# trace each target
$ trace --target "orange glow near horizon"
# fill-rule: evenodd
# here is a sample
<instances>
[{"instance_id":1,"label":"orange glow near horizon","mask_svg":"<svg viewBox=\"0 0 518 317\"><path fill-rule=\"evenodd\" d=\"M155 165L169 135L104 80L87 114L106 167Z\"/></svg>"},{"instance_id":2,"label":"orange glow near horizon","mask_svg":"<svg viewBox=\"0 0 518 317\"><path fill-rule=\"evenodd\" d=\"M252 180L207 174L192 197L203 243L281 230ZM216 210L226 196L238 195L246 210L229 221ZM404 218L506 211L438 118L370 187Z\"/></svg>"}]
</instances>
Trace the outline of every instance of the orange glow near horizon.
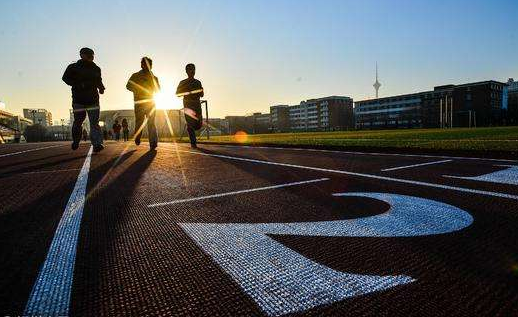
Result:
<instances>
[{"instance_id":1,"label":"orange glow near horizon","mask_svg":"<svg viewBox=\"0 0 518 317\"><path fill-rule=\"evenodd\" d=\"M239 143L245 143L248 139L248 134L246 132L242 131L237 131L234 136L235 141Z\"/></svg>"}]
</instances>

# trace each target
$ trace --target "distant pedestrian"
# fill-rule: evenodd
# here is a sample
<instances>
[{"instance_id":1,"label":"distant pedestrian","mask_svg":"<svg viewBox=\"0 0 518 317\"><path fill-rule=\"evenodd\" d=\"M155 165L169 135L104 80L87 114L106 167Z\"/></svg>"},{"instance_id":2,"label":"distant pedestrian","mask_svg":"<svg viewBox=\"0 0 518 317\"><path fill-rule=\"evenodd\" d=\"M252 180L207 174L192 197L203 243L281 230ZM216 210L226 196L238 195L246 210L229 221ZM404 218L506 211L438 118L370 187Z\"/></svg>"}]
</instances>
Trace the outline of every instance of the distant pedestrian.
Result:
<instances>
[{"instance_id":1,"label":"distant pedestrian","mask_svg":"<svg viewBox=\"0 0 518 317\"><path fill-rule=\"evenodd\" d=\"M124 142L127 142L129 139L129 126L126 118L125 117L122 121L122 126L123 136Z\"/></svg>"},{"instance_id":2,"label":"distant pedestrian","mask_svg":"<svg viewBox=\"0 0 518 317\"><path fill-rule=\"evenodd\" d=\"M118 141L120 140L120 134L122 127L119 123L118 120L115 120L113 125L112 128L114 132L115 140Z\"/></svg>"},{"instance_id":3,"label":"distant pedestrian","mask_svg":"<svg viewBox=\"0 0 518 317\"><path fill-rule=\"evenodd\" d=\"M114 139L113 136L113 131L111 128L108 132L109 140L113 140Z\"/></svg>"},{"instance_id":4,"label":"distant pedestrian","mask_svg":"<svg viewBox=\"0 0 518 317\"><path fill-rule=\"evenodd\" d=\"M91 134L90 136L94 152L99 152L104 148L101 130L99 123L100 106L99 103L99 94L104 94L105 88L102 82L101 69L93 62L94 58L94 51L89 48L82 48L80 51L80 60L68 66L62 78L67 85L72 86L72 106L74 114L74 120L72 130L73 140L72 149L75 150L79 147L82 131L82 125L88 113L90 123Z\"/></svg>"},{"instance_id":5,"label":"distant pedestrian","mask_svg":"<svg viewBox=\"0 0 518 317\"><path fill-rule=\"evenodd\" d=\"M158 139L155 122L155 107L154 94L160 90L160 87L158 79L152 72L152 60L148 57L143 57L141 60L141 70L131 75L126 86L127 89L133 93L134 99L135 121L135 144L138 145L140 144L144 121L147 116L147 123L149 143L152 150L157 147Z\"/></svg>"},{"instance_id":6,"label":"distant pedestrian","mask_svg":"<svg viewBox=\"0 0 518 317\"><path fill-rule=\"evenodd\" d=\"M82 134L83 138L83 142L84 141L86 142L88 138L88 133L86 129L87 128L83 128Z\"/></svg>"},{"instance_id":7,"label":"distant pedestrian","mask_svg":"<svg viewBox=\"0 0 518 317\"><path fill-rule=\"evenodd\" d=\"M196 134L196 130L199 130L202 126L202 114L200 98L204 96L204 91L201 82L194 78L195 74L195 65L190 63L186 65L185 69L188 76L188 78L181 81L178 86L176 93L178 97L183 97L184 111L187 124L187 129L192 149L197 147Z\"/></svg>"}]
</instances>

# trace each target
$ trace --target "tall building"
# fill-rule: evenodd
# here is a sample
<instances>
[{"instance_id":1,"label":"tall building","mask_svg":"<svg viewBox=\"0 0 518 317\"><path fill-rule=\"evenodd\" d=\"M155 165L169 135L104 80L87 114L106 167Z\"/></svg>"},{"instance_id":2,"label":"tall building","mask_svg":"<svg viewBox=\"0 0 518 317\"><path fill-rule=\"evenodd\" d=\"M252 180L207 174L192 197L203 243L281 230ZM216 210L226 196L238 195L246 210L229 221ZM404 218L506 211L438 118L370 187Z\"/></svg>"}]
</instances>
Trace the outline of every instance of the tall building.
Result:
<instances>
[{"instance_id":1,"label":"tall building","mask_svg":"<svg viewBox=\"0 0 518 317\"><path fill-rule=\"evenodd\" d=\"M510 77L507 83L508 87L508 104L507 119L507 123L511 125L517 125L518 123L518 81L514 81L514 79Z\"/></svg>"},{"instance_id":2,"label":"tall building","mask_svg":"<svg viewBox=\"0 0 518 317\"><path fill-rule=\"evenodd\" d=\"M290 105L275 105L270 107L271 125L271 132L288 132L290 129L290 120L289 111Z\"/></svg>"},{"instance_id":3,"label":"tall building","mask_svg":"<svg viewBox=\"0 0 518 317\"><path fill-rule=\"evenodd\" d=\"M48 126L52 126L52 113L48 111L45 109L31 109L25 108L27 109L23 109L23 114L25 118L32 120L35 124L39 124L47 127Z\"/></svg>"},{"instance_id":4,"label":"tall building","mask_svg":"<svg viewBox=\"0 0 518 317\"><path fill-rule=\"evenodd\" d=\"M356 127L360 129L385 128L403 128L422 127L426 128L441 127L458 127L498 125L505 122L508 105L507 84L495 81L485 81L458 85L445 85L435 87L433 91L428 91L404 95L387 97L355 102L355 110Z\"/></svg>"},{"instance_id":5,"label":"tall building","mask_svg":"<svg viewBox=\"0 0 518 317\"><path fill-rule=\"evenodd\" d=\"M299 105L291 106L288 108L289 113L290 131L324 131L345 130L354 128L353 101L351 98L342 96L330 96L325 98L310 99L306 101L302 101Z\"/></svg>"}]
</instances>

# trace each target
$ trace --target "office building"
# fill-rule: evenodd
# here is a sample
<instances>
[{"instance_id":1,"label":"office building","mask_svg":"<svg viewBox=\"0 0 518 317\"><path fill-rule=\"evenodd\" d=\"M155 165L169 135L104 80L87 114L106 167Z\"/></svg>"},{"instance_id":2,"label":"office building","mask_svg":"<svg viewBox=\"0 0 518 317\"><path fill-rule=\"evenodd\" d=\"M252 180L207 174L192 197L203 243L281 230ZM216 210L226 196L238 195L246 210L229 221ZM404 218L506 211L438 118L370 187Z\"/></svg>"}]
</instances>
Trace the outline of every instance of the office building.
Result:
<instances>
[{"instance_id":1,"label":"office building","mask_svg":"<svg viewBox=\"0 0 518 317\"><path fill-rule=\"evenodd\" d=\"M70 140L72 139L71 126L70 126L64 122L62 123L64 124L56 124L47 128L46 131L48 140Z\"/></svg>"},{"instance_id":2,"label":"office building","mask_svg":"<svg viewBox=\"0 0 518 317\"><path fill-rule=\"evenodd\" d=\"M0 143L11 142L20 142L21 139L28 125L32 125L32 121L28 119L22 117L18 115L13 114L2 109L0 109Z\"/></svg>"},{"instance_id":3,"label":"office building","mask_svg":"<svg viewBox=\"0 0 518 317\"><path fill-rule=\"evenodd\" d=\"M290 131L290 120L289 111L290 105L275 105L270 107L271 125L270 131L274 133L285 132Z\"/></svg>"},{"instance_id":4,"label":"office building","mask_svg":"<svg viewBox=\"0 0 518 317\"><path fill-rule=\"evenodd\" d=\"M359 129L405 127L422 126L422 119L421 110L422 96L418 94L405 95L381 98L356 102L354 110L355 116L356 128Z\"/></svg>"},{"instance_id":5,"label":"office building","mask_svg":"<svg viewBox=\"0 0 518 317\"><path fill-rule=\"evenodd\" d=\"M466 84L437 86L431 91L360 101L356 102L354 108L356 124L356 128L361 129L392 128L415 128L419 127L426 128L449 127L490 126L505 123L508 104L507 84L495 81L484 81Z\"/></svg>"},{"instance_id":6,"label":"office building","mask_svg":"<svg viewBox=\"0 0 518 317\"><path fill-rule=\"evenodd\" d=\"M249 134L260 134L269 133L271 130L271 114L255 113L243 116L226 116L224 120L227 128L225 132L230 134L234 134L239 131L245 132Z\"/></svg>"},{"instance_id":7,"label":"office building","mask_svg":"<svg viewBox=\"0 0 518 317\"><path fill-rule=\"evenodd\" d=\"M208 126L210 130L210 135L224 135L229 134L229 125L227 120L223 118L209 118L208 121Z\"/></svg>"},{"instance_id":8,"label":"office building","mask_svg":"<svg viewBox=\"0 0 518 317\"><path fill-rule=\"evenodd\" d=\"M514 79L510 77L507 83L508 87L508 103L507 120L507 124L512 125L518 125L518 81L514 81Z\"/></svg>"},{"instance_id":9,"label":"office building","mask_svg":"<svg viewBox=\"0 0 518 317\"><path fill-rule=\"evenodd\" d=\"M25 108L27 109L23 109L23 113L24 117L31 120L35 124L39 124L46 127L51 126L52 126L52 113L48 111L45 109L31 109Z\"/></svg>"},{"instance_id":10,"label":"office building","mask_svg":"<svg viewBox=\"0 0 518 317\"><path fill-rule=\"evenodd\" d=\"M228 124L228 130L229 134L234 134L237 132L242 131L248 133L252 133L251 121L247 119L247 116L226 116L225 119Z\"/></svg>"},{"instance_id":11,"label":"office building","mask_svg":"<svg viewBox=\"0 0 518 317\"><path fill-rule=\"evenodd\" d=\"M251 133L256 134L260 134L269 133L271 130L271 114L267 113L263 114L263 113L258 112L246 117L250 121L249 123L251 126Z\"/></svg>"},{"instance_id":12,"label":"office building","mask_svg":"<svg viewBox=\"0 0 518 317\"><path fill-rule=\"evenodd\" d=\"M317 99L310 99L306 101L302 101L299 105L291 106L288 108L290 129L292 131L328 131L345 130L354 128L353 102L352 98L340 96L331 96Z\"/></svg>"}]
</instances>

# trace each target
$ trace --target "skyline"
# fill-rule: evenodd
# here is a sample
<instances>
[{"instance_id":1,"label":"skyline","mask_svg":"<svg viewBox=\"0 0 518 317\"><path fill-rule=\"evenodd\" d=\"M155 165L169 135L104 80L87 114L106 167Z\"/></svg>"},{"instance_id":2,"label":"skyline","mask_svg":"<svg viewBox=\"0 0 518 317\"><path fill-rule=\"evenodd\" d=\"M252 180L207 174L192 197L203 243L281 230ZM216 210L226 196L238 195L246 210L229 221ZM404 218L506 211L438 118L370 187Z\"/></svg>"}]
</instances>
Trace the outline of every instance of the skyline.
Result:
<instances>
[{"instance_id":1,"label":"skyline","mask_svg":"<svg viewBox=\"0 0 518 317\"><path fill-rule=\"evenodd\" d=\"M0 43L6 43L0 53L0 100L6 103L8 111L20 114L23 108L45 108L52 112L55 119L67 118L70 105L70 89L61 80L65 66L78 59L78 49L88 45L96 51L96 62L102 68L106 92L101 98L101 110L133 108L131 94L124 88L129 75L139 69L140 58L146 54L154 60L154 72L160 79L164 92L173 94L179 80L184 78L183 66L191 61L197 65L197 77L203 82L212 118L268 111L273 104L297 104L302 100L330 95L343 95L359 100L374 97L375 63L379 63L380 97L425 90L438 85L491 80L504 81L511 77L518 77L518 64L514 60L518 45L517 30L512 28L518 8L518 3L511 1L484 2L464 1L369 1L365 3L350 1L288 1L276 2L273 8L260 1L241 3L237 1L176 1L173 5L166 1L154 1L141 8L139 2L129 1L108 4L94 0L89 7L81 7L80 3L60 1L34 2L2 1L0 10L7 13L0 35ZM78 14L90 17L91 25L74 23ZM150 18L142 17L142 11Z\"/></svg>"}]
</instances>

